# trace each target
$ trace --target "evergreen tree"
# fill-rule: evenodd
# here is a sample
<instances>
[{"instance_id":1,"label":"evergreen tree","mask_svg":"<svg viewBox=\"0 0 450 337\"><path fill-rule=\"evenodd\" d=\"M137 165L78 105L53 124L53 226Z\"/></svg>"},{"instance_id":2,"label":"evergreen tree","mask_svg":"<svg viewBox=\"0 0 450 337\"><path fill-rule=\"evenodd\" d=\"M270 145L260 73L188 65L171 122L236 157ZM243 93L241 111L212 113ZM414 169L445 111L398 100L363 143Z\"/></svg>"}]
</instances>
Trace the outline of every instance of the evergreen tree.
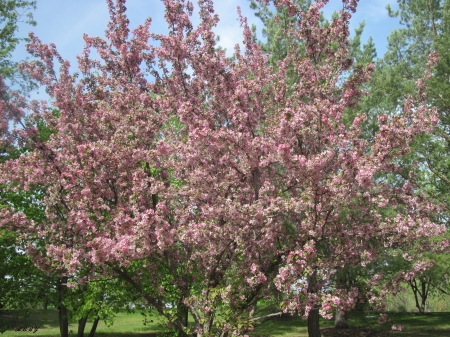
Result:
<instances>
[{"instance_id":1,"label":"evergreen tree","mask_svg":"<svg viewBox=\"0 0 450 337\"><path fill-rule=\"evenodd\" d=\"M414 150L403 162L404 169L403 178L407 180L410 168L414 168L414 179L422 191L442 205L442 210L435 215L435 221L449 225L450 205L450 133L450 57L448 51L450 47L450 0L398 0L398 11L393 11L390 6L386 7L390 16L399 20L401 28L393 30L388 37L388 49L384 56L377 61L372 81L368 84L369 95L358 105L358 110L366 113L369 117L366 123L366 134L369 139L377 130L377 117L383 114L394 116L400 111L422 81L420 79L427 64L429 55L435 52L439 54L437 65L430 76L424 80L428 88L427 93L429 105L437 108L439 121L432 134L422 134L416 137ZM438 291L449 294L449 285L442 273L448 266L448 262L444 255L436 255L431 254L429 258L436 261L434 267L415 278L406 279L414 293L419 313L424 311L424 304L430 291Z\"/></svg>"}]
</instances>

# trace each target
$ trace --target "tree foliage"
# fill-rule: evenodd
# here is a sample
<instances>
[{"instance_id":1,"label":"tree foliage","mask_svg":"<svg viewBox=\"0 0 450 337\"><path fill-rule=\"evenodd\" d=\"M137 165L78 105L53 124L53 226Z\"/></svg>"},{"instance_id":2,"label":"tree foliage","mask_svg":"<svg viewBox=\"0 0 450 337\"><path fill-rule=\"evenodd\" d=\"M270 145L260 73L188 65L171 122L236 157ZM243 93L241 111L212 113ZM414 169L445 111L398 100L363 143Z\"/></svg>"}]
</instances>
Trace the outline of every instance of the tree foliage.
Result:
<instances>
[{"instance_id":1,"label":"tree foliage","mask_svg":"<svg viewBox=\"0 0 450 337\"><path fill-rule=\"evenodd\" d=\"M22 22L32 25L36 24L30 11L36 8L36 1L17 1L0 1L0 41L0 106L2 139L1 144L1 156L0 161L4 162L9 159L16 158L25 152L26 148L18 148L15 139L9 131L10 123L19 123L24 114L19 111L20 107L10 103L20 94L11 90L11 86L15 85L22 89L22 94L24 89L33 87L33 82L18 69L18 63L12 60L12 54L19 42L26 41L26 37L20 37L18 33L18 25ZM20 251L15 233L2 229L0 235L0 259L2 263L0 269L0 305L6 309L23 309L44 302L52 301L52 293L48 286L48 277L34 266L30 259L26 256L24 251ZM39 206L37 202L40 194L39 190L31 192L21 191L12 192L4 184L0 190L0 208L13 206L18 210L37 222L42 221L44 208Z\"/></svg>"},{"instance_id":2,"label":"tree foliage","mask_svg":"<svg viewBox=\"0 0 450 337\"><path fill-rule=\"evenodd\" d=\"M399 9L395 11L387 7L390 16L399 20L401 28L394 30L388 37L388 49L383 58L378 60L369 89L370 94L359 104L359 109L366 111L372 121L380 114L396 115L421 81L428 55L433 52L439 53L439 57L432 73L424 81L428 87L427 94L428 104L436 108L439 116L439 121L432 134L423 134L416 137L411 155L403 160L404 167L409 168L414 167L416 181L420 189L442 206L434 216L435 221L448 225L450 200L448 190L450 181L449 140L449 81L450 60L448 56L450 19L449 14L450 2L445 0L408 0L398 2ZM422 302L427 297L418 295L427 293L426 289L442 291L448 293L448 282L442 275L448 264L445 254L428 256L436 262L432 268L418 278L408 280L415 295L421 297ZM418 302L417 309L423 312L424 305ZM374 122L370 128L372 133L377 129Z\"/></svg>"},{"instance_id":3,"label":"tree foliage","mask_svg":"<svg viewBox=\"0 0 450 337\"><path fill-rule=\"evenodd\" d=\"M12 60L12 54L20 41L25 41L27 38L17 36L19 25L19 23L23 22L33 26L36 25L32 15L32 10L36 9L36 0L5 0L0 3L0 73L4 79L8 79L16 83L28 85L22 81L17 81L18 76L17 63Z\"/></svg>"},{"instance_id":4,"label":"tree foliage","mask_svg":"<svg viewBox=\"0 0 450 337\"><path fill-rule=\"evenodd\" d=\"M294 1L275 1L296 22L285 29L294 41L303 41L303 54L291 48L275 65L255 41L244 17L239 16L243 32L243 49L237 45L231 59L218 47L212 28L219 22L211 0L199 1L200 23L195 28L190 19L194 8L192 2L165 0L168 35L150 33L150 19L130 32L124 0L108 1L110 19L105 40L84 35L86 46L79 60L80 74L70 74L69 63L61 58L53 44L47 45L31 34L28 49L38 60L22 67L48 87L56 112L42 102L29 105L33 112L29 120L42 119L54 133L44 143L33 126L17 133L32 150L2 165L1 181L26 191L38 187L44 190L45 219L38 223L19 210L3 208L1 225L10 227L29 240L44 237L45 251L30 243L25 249L40 268L54 268L77 282L93 280L98 275L116 275L131 286L175 328L180 336L195 332L208 337L215 331L223 336L241 334L262 318L253 316L259 300L271 294L273 284L286 295L281 309L308 316L310 336L317 336L319 311L326 318L337 308L352 308L360 296L358 289L333 289L328 283L341 266L366 266L389 247L441 249L446 242L433 243L426 238L443 233L445 229L429 220L437 208L423 195L417 193L413 180L401 176L400 158L410 153L414 136L431 131L437 120L435 110L428 107L423 95L426 86L419 83L416 94L407 100L403 110L395 116L382 115L378 120L378 130L371 141L364 139L361 124L366 117L359 113L349 126L344 121L344 112L358 104L373 65L360 66L343 79L342 75L350 68L348 19L357 2L344 0L344 8L327 25L322 24L320 12L326 1L318 1L303 12ZM394 187L384 177L389 174L400 179ZM380 299L370 292L366 294L374 304L380 304ZM423 261L417 261L416 270L423 269ZM99 59L92 57L91 50L96 49ZM378 275L368 285L376 286ZM289 82L291 72L298 80ZM433 54L428 65L436 63Z\"/></svg>"},{"instance_id":5,"label":"tree foliage","mask_svg":"<svg viewBox=\"0 0 450 337\"><path fill-rule=\"evenodd\" d=\"M370 85L370 94L361 107L372 114L383 113L395 114L405 101L414 91L426 65L428 54L436 51L440 56L431 76L425 81L428 86L427 95L430 106L436 107L439 115L439 121L433 135L422 135L416 142L413 161L420 161L418 180L422 180L420 185L423 190L440 202L448 209L448 163L448 137L449 131L448 106L448 94L449 86L448 77L450 64L448 57L449 1L410 0L412 1L399 1L399 10L394 12L389 6L388 11L392 17L398 18L402 27L393 31L388 38L388 50L382 59L378 62L373 81ZM448 217L441 212L440 221L446 222Z\"/></svg>"}]
</instances>

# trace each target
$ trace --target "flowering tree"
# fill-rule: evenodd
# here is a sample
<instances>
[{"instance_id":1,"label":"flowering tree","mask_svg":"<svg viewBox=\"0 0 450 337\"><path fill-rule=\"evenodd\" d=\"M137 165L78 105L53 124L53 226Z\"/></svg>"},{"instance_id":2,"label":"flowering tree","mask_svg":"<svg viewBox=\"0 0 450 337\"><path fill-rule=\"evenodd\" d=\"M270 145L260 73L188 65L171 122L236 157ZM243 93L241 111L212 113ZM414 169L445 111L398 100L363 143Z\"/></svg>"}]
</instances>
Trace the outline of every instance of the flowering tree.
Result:
<instances>
[{"instance_id":1,"label":"flowering tree","mask_svg":"<svg viewBox=\"0 0 450 337\"><path fill-rule=\"evenodd\" d=\"M46 238L46 256L41 255L32 244L27 248L37 264L63 266L69 276L82 270L117 275L131 285L182 335L192 332L207 336L216 328L222 335L242 333L260 319L254 315L257 301L267 295L272 280L286 295L283 310L299 312L308 318L310 336L319 336L318 315L328 316L336 307L345 309L355 305L359 292L328 288L327 281L343 265L366 265L386 247L415 245L444 230L430 222L427 215L436 209L422 195L417 195L407 176L393 185L386 177L399 175L398 158L408 153L413 136L431 130L436 121L435 110L426 108L422 99L423 83L419 82L417 99L409 98L402 113L395 117L379 116L379 132L370 143L361 136L362 115L357 116L350 127L345 126L341 118L345 109L354 106L362 94L360 87L368 78L372 67L358 68L342 84L340 75L352 65L348 53L348 21L357 1L345 1L340 15L327 26L319 25L320 10L327 1L318 1L304 14L291 1L275 1L276 6L286 6L290 15L299 15L298 26L289 32L305 42L305 54L290 53L273 68L259 46L255 44L245 18L239 16L244 32L244 51L237 45L231 60L217 46L212 28L219 22L210 0L199 0L200 24L195 29L189 19L195 7L187 0L165 0L169 35L150 34L150 19L130 33L124 0L107 0L111 16L105 40L85 36L86 47L79 59L80 74L70 75L68 62L61 59L54 45L46 45L32 35L28 50L43 61L23 66L46 86L57 110L51 111L44 105L35 105L35 116L42 118L54 133L46 143L32 140L34 151L2 166L2 179L24 189L45 186L46 220L37 224L11 209L2 213L22 236ZM287 71L295 71L299 82L286 84ZM95 48L100 59L92 59L90 49ZM158 48L149 43L149 38L159 41ZM58 73L54 68L55 58L61 65ZM188 323L188 312L195 320Z\"/></svg>"}]
</instances>

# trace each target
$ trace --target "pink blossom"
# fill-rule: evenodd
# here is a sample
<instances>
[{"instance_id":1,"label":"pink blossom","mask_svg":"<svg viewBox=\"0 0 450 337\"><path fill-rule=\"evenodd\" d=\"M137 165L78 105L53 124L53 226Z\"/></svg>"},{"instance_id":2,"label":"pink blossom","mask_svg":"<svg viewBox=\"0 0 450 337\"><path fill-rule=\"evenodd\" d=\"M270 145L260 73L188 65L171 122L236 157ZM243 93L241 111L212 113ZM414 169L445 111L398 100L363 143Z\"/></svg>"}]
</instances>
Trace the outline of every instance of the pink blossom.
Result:
<instances>
[{"instance_id":1,"label":"pink blossom","mask_svg":"<svg viewBox=\"0 0 450 337\"><path fill-rule=\"evenodd\" d=\"M363 98L365 84L370 78L374 65L356 69L348 78L341 73L352 66L348 49L349 19L358 1L346 0L337 18L325 26L321 24L321 10L327 1L316 1L296 25L285 30L291 40L303 42L305 53L289 52L274 71L261 47L255 43L246 19L239 14L243 35L243 47L236 46L232 60L217 45L213 28L218 22L211 0L199 1L199 25L191 23L193 4L179 0L164 0L170 35L152 33L149 19L132 31L126 16L125 0L107 0L110 17L105 39L84 36L86 45L78 61L81 74L77 78L52 44L45 44L31 34L28 49L37 60L22 66L48 89L56 114L44 103L29 102L17 93L10 111L0 101L3 121L20 121L28 110L41 119L54 131L49 140L38 139L36 128L30 126L22 130L8 130L9 122L0 122L0 132L6 145L15 137L28 146L29 153L2 164L0 180L15 190L31 190L37 186L46 187L41 202L47 206L45 220L36 222L14 209L1 209L1 227L15 230L23 241L44 240L45 254L32 245L24 247L42 269L54 268L72 276L86 272L92 279L102 274L121 277L142 294L171 325L179 328L183 321L160 303L166 303L168 295L162 284L172 284L171 301L185 304L194 319L192 330L204 331L203 323L238 334L252 323L245 319L254 301L269 297L272 281L283 294L283 311L308 316L316 307L327 319L335 309L350 311L363 296L380 311L387 293L400 289L394 284L384 285L384 275L375 275L365 289L341 289L332 284L336 274L345 266L365 266L393 247L411 254L448 248L448 241L432 242L428 239L444 233L446 229L430 221L440 209L423 195L419 195L413 177L405 176L395 187L380 178L400 173L400 159L410 153L415 136L432 130L437 121L437 113L426 101L426 80L418 81L417 98L409 97L402 111L392 118L378 117L378 130L370 141L363 137L365 114L356 115L350 127L344 119L345 113ZM409 279L431 267L431 261L419 260L408 270L402 271L394 283ZM297 5L291 0L273 1L290 15L299 15ZM292 87L287 79L292 72L301 80ZM216 318L229 312L226 325ZM385 207L402 212L386 216ZM380 322L388 320L383 313Z\"/></svg>"},{"instance_id":2,"label":"pink blossom","mask_svg":"<svg viewBox=\"0 0 450 337\"><path fill-rule=\"evenodd\" d=\"M394 324L396 325L392 325L391 330L394 331L402 331L404 330L404 326L400 324Z\"/></svg>"}]
</instances>

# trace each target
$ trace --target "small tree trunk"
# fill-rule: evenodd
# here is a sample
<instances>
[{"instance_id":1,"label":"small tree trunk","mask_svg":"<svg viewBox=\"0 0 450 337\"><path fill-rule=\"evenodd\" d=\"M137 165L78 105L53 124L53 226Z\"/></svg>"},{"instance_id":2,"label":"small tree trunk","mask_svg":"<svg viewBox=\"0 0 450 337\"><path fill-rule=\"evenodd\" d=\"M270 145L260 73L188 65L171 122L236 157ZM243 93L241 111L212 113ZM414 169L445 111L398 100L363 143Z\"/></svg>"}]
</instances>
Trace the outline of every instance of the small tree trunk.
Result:
<instances>
[{"instance_id":1,"label":"small tree trunk","mask_svg":"<svg viewBox=\"0 0 450 337\"><path fill-rule=\"evenodd\" d=\"M180 337L184 337L188 336L187 334L181 327L187 328L188 326L188 313L189 315L188 307L182 303L178 302L177 305L177 319L179 323L178 325L175 325L178 331L177 336Z\"/></svg>"},{"instance_id":2,"label":"small tree trunk","mask_svg":"<svg viewBox=\"0 0 450 337\"><path fill-rule=\"evenodd\" d=\"M84 332L88 318L89 317L82 317L78 322L78 330L77 337L84 337Z\"/></svg>"},{"instance_id":3,"label":"small tree trunk","mask_svg":"<svg viewBox=\"0 0 450 337\"><path fill-rule=\"evenodd\" d=\"M337 329L346 329L349 327L348 324L348 317L347 312L344 311L339 309L336 309L335 316L335 323L334 327Z\"/></svg>"},{"instance_id":4,"label":"small tree trunk","mask_svg":"<svg viewBox=\"0 0 450 337\"><path fill-rule=\"evenodd\" d=\"M420 303L419 305L418 294L417 286L414 284L416 283L414 279L414 283L411 281L409 281L409 285L410 284L413 291L414 296L416 305L417 310L418 308L419 313L422 313Z\"/></svg>"},{"instance_id":5,"label":"small tree trunk","mask_svg":"<svg viewBox=\"0 0 450 337\"><path fill-rule=\"evenodd\" d=\"M49 299L46 297L43 303L43 309L46 310L48 309Z\"/></svg>"},{"instance_id":6,"label":"small tree trunk","mask_svg":"<svg viewBox=\"0 0 450 337\"><path fill-rule=\"evenodd\" d=\"M336 279L336 288L346 292L348 291L349 283L349 267L345 266L339 269L338 269L335 275ZM344 329L348 328L347 314L348 313L339 308L336 308L335 313L335 323L334 327L338 329Z\"/></svg>"},{"instance_id":7,"label":"small tree trunk","mask_svg":"<svg viewBox=\"0 0 450 337\"><path fill-rule=\"evenodd\" d=\"M429 280L425 279L421 279L422 293L422 299L421 303L422 311L424 314L426 310L426 300L427 302L429 292L430 284Z\"/></svg>"},{"instance_id":8,"label":"small tree trunk","mask_svg":"<svg viewBox=\"0 0 450 337\"><path fill-rule=\"evenodd\" d=\"M90 332L88 337L94 337L94 335L96 331L100 318L98 317L96 317L91 328Z\"/></svg>"},{"instance_id":9,"label":"small tree trunk","mask_svg":"<svg viewBox=\"0 0 450 337\"><path fill-rule=\"evenodd\" d=\"M320 327L319 322L319 309L316 304L309 312L307 321L308 323L308 336L311 337L321 337ZM308 293L316 293L318 289L317 288L317 281L316 272L314 272L313 275L309 276L308 279Z\"/></svg>"},{"instance_id":10,"label":"small tree trunk","mask_svg":"<svg viewBox=\"0 0 450 337\"><path fill-rule=\"evenodd\" d=\"M68 312L66 306L63 304L67 290L67 278L61 278L58 283L59 303L58 311L58 315L60 331L60 336L63 337L67 337L69 336L68 329Z\"/></svg>"},{"instance_id":11,"label":"small tree trunk","mask_svg":"<svg viewBox=\"0 0 450 337\"><path fill-rule=\"evenodd\" d=\"M256 304L252 306L250 311L248 317L251 318L253 317L257 309L257 301Z\"/></svg>"},{"instance_id":12,"label":"small tree trunk","mask_svg":"<svg viewBox=\"0 0 450 337\"><path fill-rule=\"evenodd\" d=\"M63 337L67 337L69 336L68 329L68 321L67 308L63 305L62 304L59 308L59 316L60 336Z\"/></svg>"},{"instance_id":13,"label":"small tree trunk","mask_svg":"<svg viewBox=\"0 0 450 337\"><path fill-rule=\"evenodd\" d=\"M418 279L414 278L408 281L408 282L413 292L415 299L416 306L420 314L424 314L425 312L426 303L428 296L429 292L430 284L424 277L424 279L420 279L418 280L420 284L421 285L417 285L417 280ZM419 296L420 298L420 303L419 300Z\"/></svg>"},{"instance_id":14,"label":"small tree trunk","mask_svg":"<svg viewBox=\"0 0 450 337\"><path fill-rule=\"evenodd\" d=\"M207 314L206 314L204 318L205 320L203 326L203 334L201 335L208 336L209 336L211 332L212 325L214 320L214 314L209 313Z\"/></svg>"},{"instance_id":15,"label":"small tree trunk","mask_svg":"<svg viewBox=\"0 0 450 337\"><path fill-rule=\"evenodd\" d=\"M186 327L188 326L188 313L189 315L188 307L182 303L178 303L177 306L177 315L183 326Z\"/></svg>"},{"instance_id":16,"label":"small tree trunk","mask_svg":"<svg viewBox=\"0 0 450 337\"><path fill-rule=\"evenodd\" d=\"M321 337L319 321L319 312L318 308L314 308L309 312L308 319L308 336L311 337Z\"/></svg>"},{"instance_id":17,"label":"small tree trunk","mask_svg":"<svg viewBox=\"0 0 450 337\"><path fill-rule=\"evenodd\" d=\"M180 320L175 322L176 336L179 337L186 337L188 336L184 329L186 328L181 324Z\"/></svg>"}]
</instances>

